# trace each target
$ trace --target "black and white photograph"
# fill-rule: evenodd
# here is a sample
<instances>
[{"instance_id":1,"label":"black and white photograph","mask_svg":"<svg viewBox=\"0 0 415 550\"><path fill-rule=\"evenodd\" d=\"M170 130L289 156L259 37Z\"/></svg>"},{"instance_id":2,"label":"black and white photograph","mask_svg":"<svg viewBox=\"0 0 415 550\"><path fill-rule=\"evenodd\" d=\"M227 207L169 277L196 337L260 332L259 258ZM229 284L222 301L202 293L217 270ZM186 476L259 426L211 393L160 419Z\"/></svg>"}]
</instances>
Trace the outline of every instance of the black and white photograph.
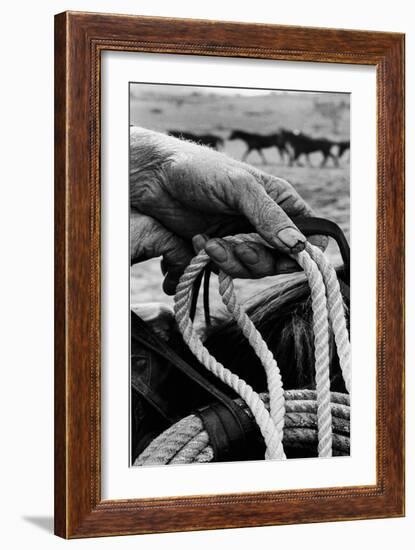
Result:
<instances>
[{"instance_id":1,"label":"black and white photograph","mask_svg":"<svg viewBox=\"0 0 415 550\"><path fill-rule=\"evenodd\" d=\"M350 550L367 544L378 550L405 549L415 534L415 369L415 285L415 248L412 244L415 227L415 154L415 107L415 41L412 4L401 0L373 4L352 0L342 5L324 0L289 2L225 2L92 0L86 1L5 2L2 6L2 182L2 273L1 412L2 424L1 539L4 550L59 550L70 540L88 549L181 550Z\"/></svg>"},{"instance_id":2,"label":"black and white photograph","mask_svg":"<svg viewBox=\"0 0 415 550\"><path fill-rule=\"evenodd\" d=\"M350 400L351 361L350 342L350 94L332 92L138 83L129 83L130 306L130 467L220 462L349 456L351 452Z\"/></svg>"}]
</instances>

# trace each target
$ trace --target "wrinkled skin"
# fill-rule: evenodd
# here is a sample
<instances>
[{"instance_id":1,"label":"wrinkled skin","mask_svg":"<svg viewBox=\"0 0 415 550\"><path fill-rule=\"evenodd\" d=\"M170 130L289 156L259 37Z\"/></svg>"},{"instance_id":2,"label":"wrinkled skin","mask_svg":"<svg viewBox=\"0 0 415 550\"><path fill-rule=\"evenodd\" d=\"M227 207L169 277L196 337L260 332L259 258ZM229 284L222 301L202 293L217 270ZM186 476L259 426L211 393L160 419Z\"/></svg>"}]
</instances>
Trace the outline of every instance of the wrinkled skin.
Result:
<instances>
[{"instance_id":1,"label":"wrinkled skin","mask_svg":"<svg viewBox=\"0 0 415 550\"><path fill-rule=\"evenodd\" d=\"M132 264L141 261L162 255L165 278L163 287L166 293L173 294L179 278L184 269L196 252L204 248L217 267L234 277L256 278L295 270L297 265L286 254L302 251L306 239L291 221L291 217L312 215L312 211L289 183L211 149L162 134L138 128L131 128L130 168L130 246ZM248 220L264 240L264 244L245 243L234 245L223 241L219 226L224 223L232 225L243 218ZM325 245L324 238L316 237L314 243L321 246Z\"/></svg>"}]
</instances>

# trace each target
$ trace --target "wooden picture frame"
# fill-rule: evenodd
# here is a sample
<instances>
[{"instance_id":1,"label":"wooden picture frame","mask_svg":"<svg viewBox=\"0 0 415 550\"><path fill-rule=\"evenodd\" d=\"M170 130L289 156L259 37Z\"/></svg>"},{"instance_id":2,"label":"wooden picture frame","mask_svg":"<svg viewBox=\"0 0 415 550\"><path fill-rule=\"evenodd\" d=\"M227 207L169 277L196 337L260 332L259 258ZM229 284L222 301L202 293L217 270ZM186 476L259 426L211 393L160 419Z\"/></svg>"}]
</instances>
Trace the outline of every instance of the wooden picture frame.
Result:
<instances>
[{"instance_id":1,"label":"wooden picture frame","mask_svg":"<svg viewBox=\"0 0 415 550\"><path fill-rule=\"evenodd\" d=\"M404 34L388 33L114 15L64 12L55 17L55 534L68 538L197 530L402 516L404 512L404 112ZM377 479L375 485L240 494L106 501L101 500L100 399L100 69L101 52L107 50L167 53L371 65L376 67L377 79L377 417Z\"/></svg>"}]
</instances>

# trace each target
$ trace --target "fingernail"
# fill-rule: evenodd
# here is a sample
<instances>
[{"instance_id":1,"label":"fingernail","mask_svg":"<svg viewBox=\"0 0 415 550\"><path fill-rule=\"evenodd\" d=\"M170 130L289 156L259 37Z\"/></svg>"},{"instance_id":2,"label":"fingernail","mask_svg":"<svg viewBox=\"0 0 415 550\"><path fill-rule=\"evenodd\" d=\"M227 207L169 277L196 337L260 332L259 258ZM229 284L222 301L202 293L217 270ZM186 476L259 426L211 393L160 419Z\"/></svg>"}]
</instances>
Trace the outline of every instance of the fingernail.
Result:
<instances>
[{"instance_id":1,"label":"fingernail","mask_svg":"<svg viewBox=\"0 0 415 550\"><path fill-rule=\"evenodd\" d=\"M286 246L293 252L299 252L304 249L305 245L306 239L296 228L289 227L280 231L277 236L285 246Z\"/></svg>"},{"instance_id":2,"label":"fingernail","mask_svg":"<svg viewBox=\"0 0 415 550\"><path fill-rule=\"evenodd\" d=\"M219 262L223 262L227 260L227 252L225 248L217 241L213 240L211 240L206 243L205 248L205 249L208 253L214 259Z\"/></svg>"},{"instance_id":3,"label":"fingernail","mask_svg":"<svg viewBox=\"0 0 415 550\"><path fill-rule=\"evenodd\" d=\"M252 247L248 245L244 244L244 245L240 246L235 249L238 255L242 257L245 262L251 264L257 263L259 259L259 256L256 250Z\"/></svg>"}]
</instances>

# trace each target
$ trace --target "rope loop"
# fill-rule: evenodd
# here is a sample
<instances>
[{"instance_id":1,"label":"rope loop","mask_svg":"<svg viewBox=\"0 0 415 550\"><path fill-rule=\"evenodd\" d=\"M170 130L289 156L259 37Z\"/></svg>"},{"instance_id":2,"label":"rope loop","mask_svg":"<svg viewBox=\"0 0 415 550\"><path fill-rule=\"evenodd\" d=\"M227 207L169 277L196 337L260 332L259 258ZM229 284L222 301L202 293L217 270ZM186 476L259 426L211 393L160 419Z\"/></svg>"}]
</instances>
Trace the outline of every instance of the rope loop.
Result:
<instances>
[{"instance_id":1,"label":"rope loop","mask_svg":"<svg viewBox=\"0 0 415 550\"><path fill-rule=\"evenodd\" d=\"M226 307L246 337L265 370L269 395L269 411L265 405L259 394L248 384L210 355L196 331L190 316L191 302L194 283L210 259L204 250L193 258L180 279L175 293L175 312L176 320L184 341L202 365L235 391L246 404L260 430L266 445L266 459L286 459L283 446L284 422L286 411L284 392L280 370L276 361L261 335L238 302L231 277L219 270L219 292ZM332 427L333 423L330 391L329 346L329 329L333 331L343 377L348 392L350 393L350 345L345 318L345 310L336 274L321 250L307 242L305 250L291 256L302 268L307 278L311 293L315 350L318 451L320 457L332 457L333 438ZM225 240L235 243L247 242L264 242L256 233L225 237Z\"/></svg>"}]
</instances>

